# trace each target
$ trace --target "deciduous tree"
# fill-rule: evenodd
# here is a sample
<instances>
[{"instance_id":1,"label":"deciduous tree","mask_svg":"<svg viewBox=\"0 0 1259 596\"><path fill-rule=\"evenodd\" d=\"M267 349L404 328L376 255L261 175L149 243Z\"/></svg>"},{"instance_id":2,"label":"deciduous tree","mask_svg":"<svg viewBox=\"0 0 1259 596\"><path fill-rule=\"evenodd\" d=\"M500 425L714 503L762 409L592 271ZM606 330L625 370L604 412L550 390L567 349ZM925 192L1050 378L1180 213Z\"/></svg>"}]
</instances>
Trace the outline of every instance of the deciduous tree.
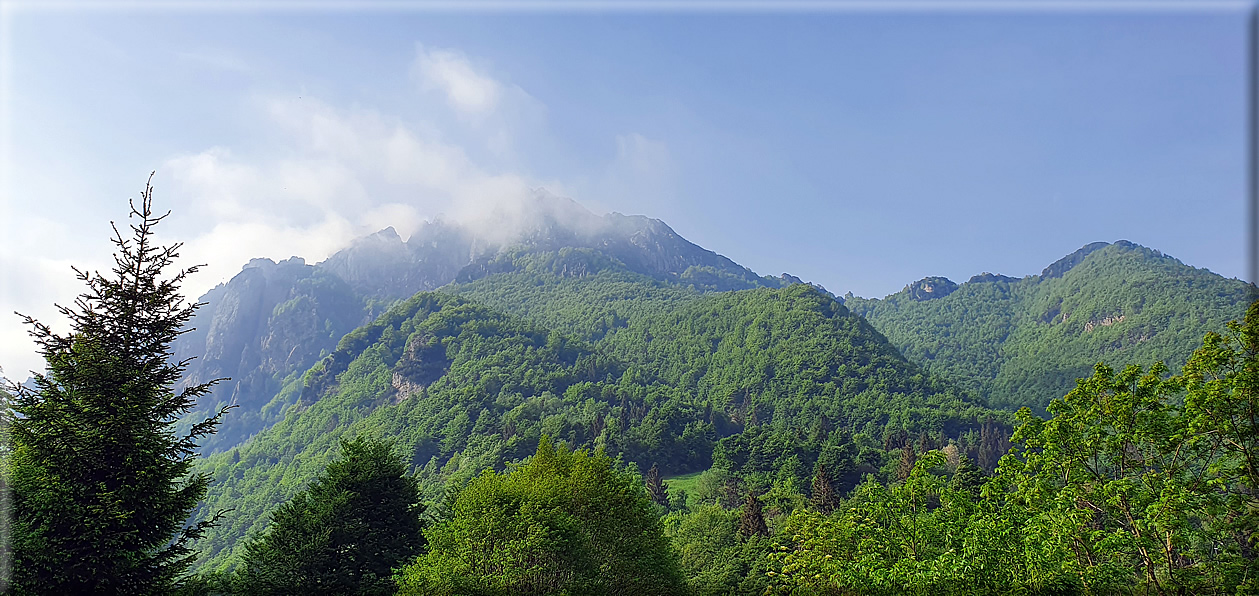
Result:
<instances>
[{"instance_id":1,"label":"deciduous tree","mask_svg":"<svg viewBox=\"0 0 1259 596\"><path fill-rule=\"evenodd\" d=\"M458 594L506 595L555 594L613 595L669 595L685 593L684 582L660 521L637 477L617 470L607 455L558 448L545 436L533 457L508 473L485 472L464 488L454 500L449 517L426 532L431 550L400 573L399 594L435 595Z\"/></svg>"}]
</instances>

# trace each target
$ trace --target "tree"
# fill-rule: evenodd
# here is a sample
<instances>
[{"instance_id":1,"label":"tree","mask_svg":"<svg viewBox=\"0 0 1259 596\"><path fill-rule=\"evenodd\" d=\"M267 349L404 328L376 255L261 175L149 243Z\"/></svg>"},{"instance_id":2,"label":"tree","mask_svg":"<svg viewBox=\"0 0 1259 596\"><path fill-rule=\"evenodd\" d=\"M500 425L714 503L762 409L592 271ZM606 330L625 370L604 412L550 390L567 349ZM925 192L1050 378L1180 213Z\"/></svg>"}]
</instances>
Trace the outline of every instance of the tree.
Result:
<instances>
[{"instance_id":1,"label":"tree","mask_svg":"<svg viewBox=\"0 0 1259 596\"><path fill-rule=\"evenodd\" d=\"M732 475L727 475L723 480L720 493L720 501L723 507L730 509L736 509L739 505L739 495L743 484L741 479Z\"/></svg>"},{"instance_id":2,"label":"tree","mask_svg":"<svg viewBox=\"0 0 1259 596\"><path fill-rule=\"evenodd\" d=\"M1238 558L1239 568L1245 569L1238 590L1259 591L1259 526L1259 300L1250 305L1242 322L1232 321L1227 324L1227 334L1207 333L1201 348L1197 350L1182 370L1181 379L1186 389L1182 414L1186 435L1207 443L1221 454L1212 470L1212 481L1224 489L1224 515L1215 529L1219 537L1216 546Z\"/></svg>"},{"instance_id":3,"label":"tree","mask_svg":"<svg viewBox=\"0 0 1259 596\"><path fill-rule=\"evenodd\" d=\"M407 473L406 463L394 453L392 443L360 437L340 442L342 453L311 486L275 511L266 534L247 543L239 591L251 594L392 594L395 590L392 570L419 553L424 545L422 513L418 481Z\"/></svg>"},{"instance_id":4,"label":"tree","mask_svg":"<svg viewBox=\"0 0 1259 596\"><path fill-rule=\"evenodd\" d=\"M951 489L966 493L974 499L978 499L980 495L980 490L986 479L985 474L969 457L962 455L956 470L950 482Z\"/></svg>"},{"instance_id":5,"label":"tree","mask_svg":"<svg viewBox=\"0 0 1259 596\"><path fill-rule=\"evenodd\" d=\"M1165 378L1166 366L1157 362L1146 371L1133 364L1118 373L1098 363L1091 378L1078 380L1077 388L1062 399L1049 403L1050 420L1040 420L1025 408L1018 414L1022 424L1014 436L1019 446L1014 456L1003 459L1000 474L1012 486L1015 503L1034 514L1024 525L1028 533L1042 537L1038 547L1063 561L1063 567L1077 572L1090 591L1111 593L1124 590L1139 582L1144 593L1159 594L1204 593L1236 582L1240 572L1226 535L1218 531L1219 520L1228 515L1227 486L1216 477L1222 465L1218 434L1193 432L1178 404L1184 383L1181 377Z\"/></svg>"},{"instance_id":6,"label":"tree","mask_svg":"<svg viewBox=\"0 0 1259 596\"><path fill-rule=\"evenodd\" d=\"M131 238L125 238L114 225L116 251L111 276L74 270L87 289L71 307L57 307L69 321L71 332L62 336L29 316L24 318L48 367L44 374L34 374L35 388L17 387L13 410L18 414L12 425L13 555L13 593L159 593L178 587L194 557L188 542L200 536L214 519L185 527L186 519L207 491L208 474L190 474L198 439L212 434L226 408L179 437L172 427L216 381L173 390L191 360L172 362L170 346L199 305L186 303L178 288L195 266L166 275L182 245L156 246L152 229L168 215L153 214L151 175L138 205L131 201Z\"/></svg>"},{"instance_id":7,"label":"tree","mask_svg":"<svg viewBox=\"0 0 1259 596\"><path fill-rule=\"evenodd\" d=\"M981 428L980 443L978 454L978 464L980 468L989 473L995 470L1001 457L1008 451L1010 444L1007 434L1004 429L993 420L989 418Z\"/></svg>"},{"instance_id":8,"label":"tree","mask_svg":"<svg viewBox=\"0 0 1259 596\"><path fill-rule=\"evenodd\" d=\"M655 503L667 509L669 505L669 500L667 491L667 487L661 478L658 466L654 463L643 480L650 499Z\"/></svg>"},{"instance_id":9,"label":"tree","mask_svg":"<svg viewBox=\"0 0 1259 596\"><path fill-rule=\"evenodd\" d=\"M714 502L687 512L674 512L665 517L666 534L670 537L691 591L696 596L760 596L766 593L771 560L766 555L774 549L769 538L741 539L738 530L740 516L738 512L727 510Z\"/></svg>"},{"instance_id":10,"label":"tree","mask_svg":"<svg viewBox=\"0 0 1259 596\"><path fill-rule=\"evenodd\" d=\"M812 490L811 503L813 507L825 515L829 515L839 505L839 500L834 490L831 478L824 464L819 464L812 483Z\"/></svg>"},{"instance_id":11,"label":"tree","mask_svg":"<svg viewBox=\"0 0 1259 596\"><path fill-rule=\"evenodd\" d=\"M769 531L764 516L761 501L753 492L748 492L739 523L739 534L745 538L751 538L755 536L769 536Z\"/></svg>"},{"instance_id":12,"label":"tree","mask_svg":"<svg viewBox=\"0 0 1259 596\"><path fill-rule=\"evenodd\" d=\"M1218 436L1219 448L1230 455L1229 479L1244 486L1251 501L1246 507L1251 510L1259 509L1259 439L1259 300L1249 306L1243 323L1234 321L1227 324L1228 334L1207 333L1202 348L1196 351L1182 371L1186 386L1185 413L1193 432Z\"/></svg>"},{"instance_id":13,"label":"tree","mask_svg":"<svg viewBox=\"0 0 1259 596\"><path fill-rule=\"evenodd\" d=\"M430 551L400 572L399 593L434 595L459 594L497 595L564 594L620 594L667 595L684 593L685 587L676 559L663 532L663 526L637 477L615 469L612 460L601 452L573 451L554 446L548 437L543 437L534 456L506 474L487 470L458 493L447 519L427 530Z\"/></svg>"},{"instance_id":14,"label":"tree","mask_svg":"<svg viewBox=\"0 0 1259 596\"><path fill-rule=\"evenodd\" d=\"M895 477L899 480L904 480L908 478L913 470L918 458L913 446L906 444L901 451L901 457L898 464Z\"/></svg>"},{"instance_id":15,"label":"tree","mask_svg":"<svg viewBox=\"0 0 1259 596\"><path fill-rule=\"evenodd\" d=\"M727 509L736 509L740 502L738 478L733 477L725 468L713 467L701 473L696 483L694 498L697 504L706 504L713 503L718 504Z\"/></svg>"}]
</instances>

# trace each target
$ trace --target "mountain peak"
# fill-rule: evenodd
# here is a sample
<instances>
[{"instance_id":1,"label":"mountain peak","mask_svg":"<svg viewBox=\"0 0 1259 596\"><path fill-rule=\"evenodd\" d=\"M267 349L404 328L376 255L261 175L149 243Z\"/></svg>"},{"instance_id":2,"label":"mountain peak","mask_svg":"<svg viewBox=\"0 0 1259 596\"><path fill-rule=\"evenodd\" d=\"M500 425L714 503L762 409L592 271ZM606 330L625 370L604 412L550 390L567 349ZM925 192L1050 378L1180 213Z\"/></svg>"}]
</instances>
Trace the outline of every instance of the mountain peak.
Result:
<instances>
[{"instance_id":1,"label":"mountain peak","mask_svg":"<svg viewBox=\"0 0 1259 596\"><path fill-rule=\"evenodd\" d=\"M1010 282L1018 281L1019 279L1003 275L986 272L971 277L966 283L981 283Z\"/></svg>"},{"instance_id":2,"label":"mountain peak","mask_svg":"<svg viewBox=\"0 0 1259 596\"><path fill-rule=\"evenodd\" d=\"M957 289L958 285L947 278L936 276L930 276L912 283L906 286L903 291L907 293L912 300L919 301L925 301L944 297L950 294Z\"/></svg>"},{"instance_id":3,"label":"mountain peak","mask_svg":"<svg viewBox=\"0 0 1259 596\"><path fill-rule=\"evenodd\" d=\"M388 225L387 227L372 234L367 237L369 239L377 239L389 241L396 239L401 242L401 239L394 227Z\"/></svg>"},{"instance_id":4,"label":"mountain peak","mask_svg":"<svg viewBox=\"0 0 1259 596\"><path fill-rule=\"evenodd\" d=\"M1085 245L1083 247L1051 264L1043 270L1040 275L1042 280L1060 277L1072 268L1080 263L1090 254L1111 244L1107 242L1094 242ZM1130 245L1132 244L1126 241L1120 241L1126 244Z\"/></svg>"}]
</instances>

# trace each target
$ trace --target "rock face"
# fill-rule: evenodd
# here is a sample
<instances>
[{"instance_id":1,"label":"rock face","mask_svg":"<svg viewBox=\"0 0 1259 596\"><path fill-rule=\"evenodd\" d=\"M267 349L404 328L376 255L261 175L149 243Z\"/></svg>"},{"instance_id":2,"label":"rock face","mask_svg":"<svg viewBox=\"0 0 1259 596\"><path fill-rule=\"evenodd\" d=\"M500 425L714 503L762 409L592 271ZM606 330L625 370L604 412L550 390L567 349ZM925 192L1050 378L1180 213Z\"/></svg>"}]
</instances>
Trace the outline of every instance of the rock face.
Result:
<instances>
[{"instance_id":1,"label":"rock face","mask_svg":"<svg viewBox=\"0 0 1259 596\"><path fill-rule=\"evenodd\" d=\"M1092 332L1091 331L1098 326L1110 326L1125 321L1126 316L1122 314L1104 317L1100 320L1087 322L1084 327L1084 333Z\"/></svg>"},{"instance_id":2,"label":"rock face","mask_svg":"<svg viewBox=\"0 0 1259 596\"><path fill-rule=\"evenodd\" d=\"M348 283L358 294L380 298L398 298L407 297L417 292L435 289L453 280L460 270L473 260L474 237L467 230L440 222L427 222L405 243L392 227L355 241L349 246L318 265Z\"/></svg>"},{"instance_id":3,"label":"rock face","mask_svg":"<svg viewBox=\"0 0 1259 596\"><path fill-rule=\"evenodd\" d=\"M958 285L947 278L932 276L920 280L906 286L903 292L906 292L910 298L916 301L923 301L942 298L950 294L957 289Z\"/></svg>"},{"instance_id":4,"label":"rock face","mask_svg":"<svg viewBox=\"0 0 1259 596\"><path fill-rule=\"evenodd\" d=\"M621 267L665 281L719 291L757 287L781 287L802 281L792 276L761 277L725 257L685 240L661 220L615 213L598 217L571 200L538 192L519 214L492 213L491 220L465 225L437 221L425 223L405 242L392 227L361 238L316 266L296 257L276 263L268 259L253 259L235 277L199 298L204 305L173 347L175 359L193 358L184 384L223 379L185 420L185 427L230 404L240 406L225 417L219 431L202 445L208 453L228 449L283 418L286 408L300 401L302 381L295 376L308 369L325 353L334 351L341 336L379 316L392 302L457 281L469 281L516 267L512 255L548 252L559 254L553 263L559 276L580 277L611 267ZM443 360L424 350L415 352L407 370L397 371L394 381L401 400L426 385Z\"/></svg>"},{"instance_id":5,"label":"rock face","mask_svg":"<svg viewBox=\"0 0 1259 596\"><path fill-rule=\"evenodd\" d=\"M204 305L190 323L191 331L181 336L172 347L176 359L194 357L183 383L187 384L222 379L210 395L203 397L188 420L195 421L228 404L239 406L224 418L218 433L207 438L203 446L210 452L227 448L251 435L279 417L283 412L262 413L266 405L276 397L286 377L310 367L324 351L333 350L340 337L365 321L364 301L342 280L295 257L278 263L265 259L253 259L238 275L199 298Z\"/></svg>"},{"instance_id":6,"label":"rock face","mask_svg":"<svg viewBox=\"0 0 1259 596\"><path fill-rule=\"evenodd\" d=\"M392 369L391 382L396 392L395 402L400 402L423 391L426 387L444 375L449 369L451 361L447 356L445 350L435 337L418 336L409 340L402 356Z\"/></svg>"}]
</instances>

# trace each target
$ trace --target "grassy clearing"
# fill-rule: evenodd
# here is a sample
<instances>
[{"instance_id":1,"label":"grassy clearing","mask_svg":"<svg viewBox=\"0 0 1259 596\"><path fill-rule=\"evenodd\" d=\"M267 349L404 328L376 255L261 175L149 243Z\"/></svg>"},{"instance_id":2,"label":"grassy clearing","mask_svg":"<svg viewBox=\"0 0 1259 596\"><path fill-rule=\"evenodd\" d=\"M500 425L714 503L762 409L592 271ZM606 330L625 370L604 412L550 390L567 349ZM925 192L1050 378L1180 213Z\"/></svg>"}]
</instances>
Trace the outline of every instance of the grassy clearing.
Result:
<instances>
[{"instance_id":1,"label":"grassy clearing","mask_svg":"<svg viewBox=\"0 0 1259 596\"><path fill-rule=\"evenodd\" d=\"M687 494L687 506L695 506L694 497L699 477L703 471L687 474L669 477L663 479L670 493L679 490L685 490Z\"/></svg>"}]
</instances>

